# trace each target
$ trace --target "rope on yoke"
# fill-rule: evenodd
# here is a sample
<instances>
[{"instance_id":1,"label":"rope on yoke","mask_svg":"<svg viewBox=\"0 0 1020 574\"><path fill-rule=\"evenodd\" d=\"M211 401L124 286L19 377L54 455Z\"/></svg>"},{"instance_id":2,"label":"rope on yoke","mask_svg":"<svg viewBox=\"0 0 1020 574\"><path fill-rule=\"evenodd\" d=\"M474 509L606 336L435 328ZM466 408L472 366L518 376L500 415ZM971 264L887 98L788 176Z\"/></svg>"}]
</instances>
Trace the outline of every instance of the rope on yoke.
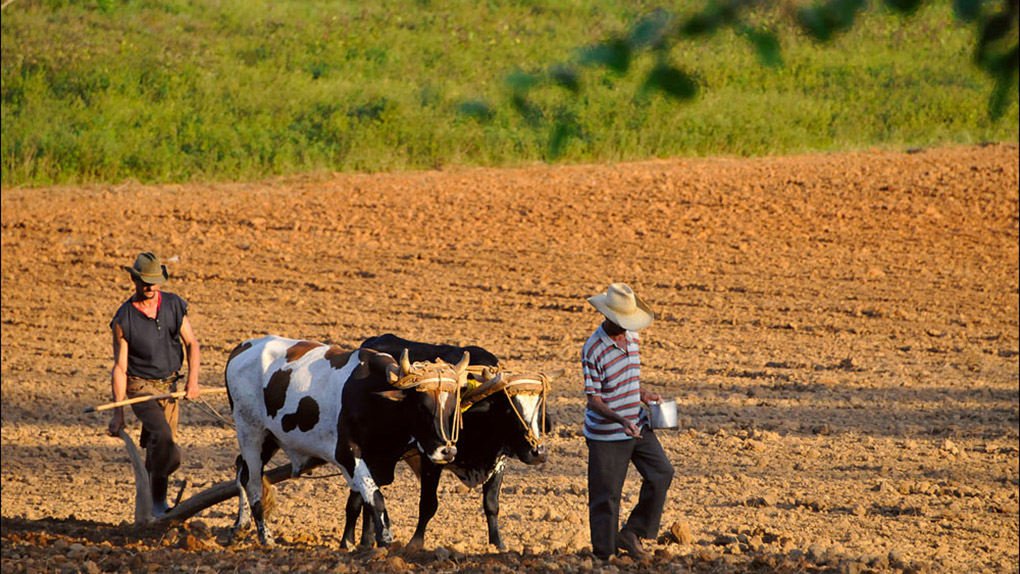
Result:
<instances>
[{"instance_id":1,"label":"rope on yoke","mask_svg":"<svg viewBox=\"0 0 1020 574\"><path fill-rule=\"evenodd\" d=\"M540 445L540 437L536 435L530 422L525 420L512 397L519 395L536 395L540 396L541 412L541 425L539 433L545 428L546 420L546 407L547 397L550 390L552 377L542 372L536 375L526 374L515 374L507 370L499 368L495 375L490 377L480 386L465 393L461 401L461 412L466 411L479 402L498 392L505 393L513 411L527 432L526 439L533 448ZM492 373L492 367L487 367L485 373Z\"/></svg>"},{"instance_id":2,"label":"rope on yoke","mask_svg":"<svg viewBox=\"0 0 1020 574\"><path fill-rule=\"evenodd\" d=\"M408 352L405 348L400 360L400 371L403 375L390 383L395 387L404 390L413 389L418 392L424 392L432 394L437 405L441 405L441 393L450 392L454 394L455 405L461 405L461 388L467 384L469 354L465 352L460 362L455 365L451 365L440 359L435 362L417 362L412 365L408 359ZM449 435L443 420L443 408L436 408L436 416L442 439L446 447L454 447L459 438L459 433L462 426L461 408L454 409L454 417Z\"/></svg>"},{"instance_id":3,"label":"rope on yoke","mask_svg":"<svg viewBox=\"0 0 1020 574\"><path fill-rule=\"evenodd\" d=\"M546 401L550 386L549 378L543 373L539 373L538 378L524 374L511 377L503 391L507 396L513 410L518 419L527 430L526 439L531 447L536 448L540 445L541 441L534 431L533 426L526 421L518 409L513 397L517 395L538 395L541 408L541 427L539 427L539 434L545 429L546 419Z\"/></svg>"}]
</instances>

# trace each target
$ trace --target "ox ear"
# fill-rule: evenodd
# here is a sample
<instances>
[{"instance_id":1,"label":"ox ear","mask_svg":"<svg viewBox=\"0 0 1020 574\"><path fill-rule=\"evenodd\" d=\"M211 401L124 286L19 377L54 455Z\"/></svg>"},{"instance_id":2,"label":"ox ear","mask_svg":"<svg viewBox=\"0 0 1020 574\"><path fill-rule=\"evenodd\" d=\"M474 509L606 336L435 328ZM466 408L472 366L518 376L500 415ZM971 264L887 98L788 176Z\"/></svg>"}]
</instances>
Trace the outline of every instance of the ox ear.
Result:
<instances>
[{"instance_id":1,"label":"ox ear","mask_svg":"<svg viewBox=\"0 0 1020 574\"><path fill-rule=\"evenodd\" d=\"M409 374L411 371L411 365L409 359L409 350L405 347L401 355L400 362L401 371L403 375Z\"/></svg>"},{"instance_id":2,"label":"ox ear","mask_svg":"<svg viewBox=\"0 0 1020 574\"><path fill-rule=\"evenodd\" d=\"M398 402L402 401L406 395L403 390L388 390L386 391L380 391L376 393L381 396L381 397L391 401Z\"/></svg>"},{"instance_id":3,"label":"ox ear","mask_svg":"<svg viewBox=\"0 0 1020 574\"><path fill-rule=\"evenodd\" d=\"M386 373L387 379L391 385L395 385L399 382L400 378L399 367L395 365L389 364L386 369Z\"/></svg>"},{"instance_id":4,"label":"ox ear","mask_svg":"<svg viewBox=\"0 0 1020 574\"><path fill-rule=\"evenodd\" d=\"M491 405L491 401L482 400L475 403L466 411L465 410L464 414L480 414L489 412Z\"/></svg>"},{"instance_id":5,"label":"ox ear","mask_svg":"<svg viewBox=\"0 0 1020 574\"><path fill-rule=\"evenodd\" d=\"M547 378L550 383L554 380L562 376L565 372L562 368L545 374Z\"/></svg>"}]
</instances>

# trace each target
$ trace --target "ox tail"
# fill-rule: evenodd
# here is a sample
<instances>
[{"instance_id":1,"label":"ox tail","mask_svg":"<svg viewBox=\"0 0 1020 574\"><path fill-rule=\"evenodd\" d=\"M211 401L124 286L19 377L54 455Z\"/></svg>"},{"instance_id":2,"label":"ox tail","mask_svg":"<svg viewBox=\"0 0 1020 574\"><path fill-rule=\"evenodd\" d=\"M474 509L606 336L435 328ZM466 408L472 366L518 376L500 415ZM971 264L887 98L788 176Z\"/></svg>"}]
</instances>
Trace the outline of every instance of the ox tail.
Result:
<instances>
[{"instance_id":1,"label":"ox tail","mask_svg":"<svg viewBox=\"0 0 1020 574\"><path fill-rule=\"evenodd\" d=\"M227 377L227 373L232 360L245 351L252 347L252 341L248 340L243 342L235 347L230 353L227 360L227 364L224 370L224 375L225 385L227 389L228 402L232 412L233 412L233 400L230 391L229 379Z\"/></svg>"},{"instance_id":2,"label":"ox tail","mask_svg":"<svg viewBox=\"0 0 1020 574\"><path fill-rule=\"evenodd\" d=\"M277 504L275 494L275 488L271 482L263 475L262 480L262 501L263 517L268 517L276 508Z\"/></svg>"}]
</instances>

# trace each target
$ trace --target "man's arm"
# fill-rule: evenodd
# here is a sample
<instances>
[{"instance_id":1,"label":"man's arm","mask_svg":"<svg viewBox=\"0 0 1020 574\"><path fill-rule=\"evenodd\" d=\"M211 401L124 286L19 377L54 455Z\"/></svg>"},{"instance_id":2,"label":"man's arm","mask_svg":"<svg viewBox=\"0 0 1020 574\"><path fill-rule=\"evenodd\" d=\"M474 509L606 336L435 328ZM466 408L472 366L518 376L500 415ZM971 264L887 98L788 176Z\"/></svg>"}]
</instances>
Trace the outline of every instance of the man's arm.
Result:
<instances>
[{"instance_id":1,"label":"man's arm","mask_svg":"<svg viewBox=\"0 0 1020 574\"><path fill-rule=\"evenodd\" d=\"M112 330L114 364L111 370L111 378L112 400L118 402L126 399L127 377L126 371L128 362L128 345L119 324L114 323ZM111 436L116 436L125 426L123 407L115 407L107 430Z\"/></svg>"},{"instance_id":2,"label":"man's arm","mask_svg":"<svg viewBox=\"0 0 1020 574\"><path fill-rule=\"evenodd\" d=\"M200 355L200 346L189 320L187 316L184 316L180 328L180 334L187 351L188 371L188 378L185 389L187 399L196 399L200 393L199 385Z\"/></svg>"},{"instance_id":3,"label":"man's arm","mask_svg":"<svg viewBox=\"0 0 1020 574\"><path fill-rule=\"evenodd\" d=\"M598 394L587 394L587 404L588 408L599 416L603 418L611 420L623 426L625 434L634 438L641 438L640 429L631 421L617 413L608 406Z\"/></svg>"}]
</instances>

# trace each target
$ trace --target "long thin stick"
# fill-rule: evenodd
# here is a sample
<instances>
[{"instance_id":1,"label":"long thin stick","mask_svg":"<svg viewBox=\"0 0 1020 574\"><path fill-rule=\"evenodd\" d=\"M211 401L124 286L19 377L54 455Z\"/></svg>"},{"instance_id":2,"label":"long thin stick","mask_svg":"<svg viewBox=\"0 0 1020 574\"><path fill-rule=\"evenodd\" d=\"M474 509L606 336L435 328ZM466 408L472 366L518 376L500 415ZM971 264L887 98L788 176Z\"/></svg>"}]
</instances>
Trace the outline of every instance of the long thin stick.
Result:
<instances>
[{"instance_id":1,"label":"long thin stick","mask_svg":"<svg viewBox=\"0 0 1020 574\"><path fill-rule=\"evenodd\" d=\"M177 391L177 392L154 395L147 395L85 408L84 413L94 412L111 409L116 407L129 405L152 400L159 400L173 398L181 398L187 395L187 391ZM226 392L226 387L200 388L200 394L221 393Z\"/></svg>"}]
</instances>

